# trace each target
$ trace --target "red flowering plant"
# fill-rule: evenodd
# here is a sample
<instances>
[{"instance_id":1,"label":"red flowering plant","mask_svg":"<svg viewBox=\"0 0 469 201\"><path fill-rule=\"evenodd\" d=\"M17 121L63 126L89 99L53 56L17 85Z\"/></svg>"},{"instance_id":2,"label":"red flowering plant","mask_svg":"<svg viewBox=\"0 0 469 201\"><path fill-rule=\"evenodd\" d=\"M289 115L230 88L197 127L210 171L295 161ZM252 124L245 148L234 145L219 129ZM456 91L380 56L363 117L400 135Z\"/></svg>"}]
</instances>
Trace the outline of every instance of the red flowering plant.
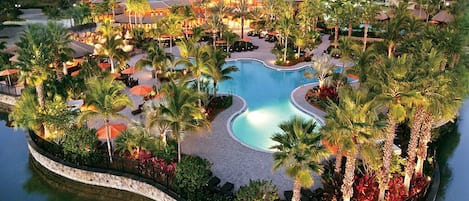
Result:
<instances>
[{"instance_id":1,"label":"red flowering plant","mask_svg":"<svg viewBox=\"0 0 469 201\"><path fill-rule=\"evenodd\" d=\"M354 200L365 201L373 201L378 199L379 192L378 183L376 182L376 178L374 175L364 174L366 175L359 176L355 176L354 189Z\"/></svg>"},{"instance_id":2,"label":"red flowering plant","mask_svg":"<svg viewBox=\"0 0 469 201\"><path fill-rule=\"evenodd\" d=\"M157 156L152 156L151 152L147 150L140 150L138 160L139 158L139 163L138 168L140 172L148 176L156 174L158 177L174 175L175 171L176 163L175 161L166 162L165 159L156 157Z\"/></svg>"}]
</instances>

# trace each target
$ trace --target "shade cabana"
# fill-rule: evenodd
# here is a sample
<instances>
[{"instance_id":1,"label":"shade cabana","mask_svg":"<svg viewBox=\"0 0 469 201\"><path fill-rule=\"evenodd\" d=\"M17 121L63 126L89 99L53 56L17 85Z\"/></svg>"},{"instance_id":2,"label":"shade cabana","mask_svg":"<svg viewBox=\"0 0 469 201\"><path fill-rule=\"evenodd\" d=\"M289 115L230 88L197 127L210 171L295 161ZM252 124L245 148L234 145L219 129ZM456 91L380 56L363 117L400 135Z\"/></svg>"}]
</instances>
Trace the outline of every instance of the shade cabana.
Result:
<instances>
[{"instance_id":1,"label":"shade cabana","mask_svg":"<svg viewBox=\"0 0 469 201\"><path fill-rule=\"evenodd\" d=\"M448 23L453 21L454 20L454 16L449 13L446 11L443 10L439 12L434 16L432 17L432 21L439 23Z\"/></svg>"},{"instance_id":2,"label":"shade cabana","mask_svg":"<svg viewBox=\"0 0 469 201\"><path fill-rule=\"evenodd\" d=\"M10 75L20 72L19 71L18 69L6 69L2 71L0 71L0 76L7 76L8 80L8 84L11 85L11 80Z\"/></svg>"}]
</instances>

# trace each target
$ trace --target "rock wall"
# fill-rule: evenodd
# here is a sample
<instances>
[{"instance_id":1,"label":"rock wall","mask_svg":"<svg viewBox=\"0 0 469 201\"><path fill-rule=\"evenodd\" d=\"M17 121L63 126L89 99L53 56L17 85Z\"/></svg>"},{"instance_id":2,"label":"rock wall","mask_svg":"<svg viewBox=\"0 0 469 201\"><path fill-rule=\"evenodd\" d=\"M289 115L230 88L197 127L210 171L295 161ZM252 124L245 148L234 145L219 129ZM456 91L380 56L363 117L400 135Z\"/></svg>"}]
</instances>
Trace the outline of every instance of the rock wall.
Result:
<instances>
[{"instance_id":1,"label":"rock wall","mask_svg":"<svg viewBox=\"0 0 469 201\"><path fill-rule=\"evenodd\" d=\"M112 175L113 174L95 172L74 168L64 165L48 158L37 151L33 147L29 141L28 147L33 158L41 165L52 172L72 180L87 184L100 186L123 190L142 195L151 199L158 201L177 201L175 199L161 190L149 184L139 181L122 176Z\"/></svg>"},{"instance_id":2,"label":"rock wall","mask_svg":"<svg viewBox=\"0 0 469 201\"><path fill-rule=\"evenodd\" d=\"M17 97L1 94L0 95L0 103L1 103L12 106L15 105L17 98Z\"/></svg>"}]
</instances>

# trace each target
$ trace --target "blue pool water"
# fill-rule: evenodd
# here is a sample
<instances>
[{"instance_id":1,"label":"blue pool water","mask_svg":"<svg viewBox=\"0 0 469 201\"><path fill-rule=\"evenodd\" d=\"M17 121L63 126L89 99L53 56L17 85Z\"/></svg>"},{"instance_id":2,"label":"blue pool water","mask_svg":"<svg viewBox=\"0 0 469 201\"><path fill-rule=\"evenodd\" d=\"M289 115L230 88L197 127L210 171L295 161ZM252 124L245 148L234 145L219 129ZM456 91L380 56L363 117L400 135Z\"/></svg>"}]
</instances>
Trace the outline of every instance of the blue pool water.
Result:
<instances>
[{"instance_id":1,"label":"blue pool water","mask_svg":"<svg viewBox=\"0 0 469 201\"><path fill-rule=\"evenodd\" d=\"M282 122L288 120L294 115L298 115L306 119L312 119L312 117L299 110L290 103L290 96L292 90L302 85L313 81L303 77L304 70L292 71L287 72L274 70L266 67L260 62L249 60L236 61L228 62L228 65L236 65L240 70L229 75L234 79L221 82L219 88L219 92L235 94L243 98L247 103L248 107L246 111L234 119L232 123L232 130L235 137L243 143L255 149L267 151L274 151L269 149L274 143L270 138L275 132L282 132L278 125Z\"/></svg>"}]
</instances>

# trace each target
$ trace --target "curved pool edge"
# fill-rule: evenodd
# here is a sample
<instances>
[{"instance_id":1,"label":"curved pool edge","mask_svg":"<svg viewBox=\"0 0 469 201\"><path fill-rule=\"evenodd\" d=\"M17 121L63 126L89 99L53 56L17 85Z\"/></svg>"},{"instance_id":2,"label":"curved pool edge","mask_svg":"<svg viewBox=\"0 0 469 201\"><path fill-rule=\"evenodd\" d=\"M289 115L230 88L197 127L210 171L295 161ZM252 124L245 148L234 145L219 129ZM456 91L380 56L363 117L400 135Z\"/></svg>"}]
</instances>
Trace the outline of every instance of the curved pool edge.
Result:
<instances>
[{"instance_id":1,"label":"curved pool edge","mask_svg":"<svg viewBox=\"0 0 469 201\"><path fill-rule=\"evenodd\" d=\"M310 83L302 85L296 88L291 92L290 96L290 100L293 105L298 109L303 112L313 117L321 126L325 124L325 117L326 113L325 112L320 110L308 103L305 99L306 92L313 87L318 85L318 82L313 82L315 83Z\"/></svg>"},{"instance_id":2,"label":"curved pool edge","mask_svg":"<svg viewBox=\"0 0 469 201\"><path fill-rule=\"evenodd\" d=\"M307 63L301 66L296 67L286 66L273 66L267 63L263 60L255 58L245 57L240 57L242 58L227 59L224 61L229 62L234 62L242 60L255 61L262 63L264 66L270 69L278 71L295 71L303 69L303 68L311 66L311 64L309 63ZM281 67L285 67L286 68L281 68Z\"/></svg>"},{"instance_id":3,"label":"curved pool edge","mask_svg":"<svg viewBox=\"0 0 469 201\"><path fill-rule=\"evenodd\" d=\"M239 109L235 108L232 110L234 110L232 114L230 115L226 121L225 127L229 134L231 138L240 144L252 150L261 152L266 153L272 153L275 151L271 151L254 147L245 143L239 139L234 134L232 127L233 122L235 118L247 111L247 102L241 97L237 95L233 94L229 94L230 95L234 98L238 99L241 103L241 107ZM236 107L233 105L229 107ZM229 95L228 94L224 94L227 95ZM234 100L233 103L235 102Z\"/></svg>"}]
</instances>

